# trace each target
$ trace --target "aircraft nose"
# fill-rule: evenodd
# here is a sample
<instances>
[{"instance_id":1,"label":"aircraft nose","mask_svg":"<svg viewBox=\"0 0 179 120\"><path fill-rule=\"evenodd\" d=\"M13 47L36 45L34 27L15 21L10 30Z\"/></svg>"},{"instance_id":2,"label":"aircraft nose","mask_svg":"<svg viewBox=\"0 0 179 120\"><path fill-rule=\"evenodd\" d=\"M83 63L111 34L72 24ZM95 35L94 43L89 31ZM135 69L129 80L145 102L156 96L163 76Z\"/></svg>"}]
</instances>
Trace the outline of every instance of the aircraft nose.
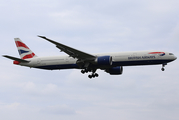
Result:
<instances>
[{"instance_id":1,"label":"aircraft nose","mask_svg":"<svg viewBox=\"0 0 179 120\"><path fill-rule=\"evenodd\" d=\"M178 59L176 58L178 57L174 56L174 60Z\"/></svg>"}]
</instances>

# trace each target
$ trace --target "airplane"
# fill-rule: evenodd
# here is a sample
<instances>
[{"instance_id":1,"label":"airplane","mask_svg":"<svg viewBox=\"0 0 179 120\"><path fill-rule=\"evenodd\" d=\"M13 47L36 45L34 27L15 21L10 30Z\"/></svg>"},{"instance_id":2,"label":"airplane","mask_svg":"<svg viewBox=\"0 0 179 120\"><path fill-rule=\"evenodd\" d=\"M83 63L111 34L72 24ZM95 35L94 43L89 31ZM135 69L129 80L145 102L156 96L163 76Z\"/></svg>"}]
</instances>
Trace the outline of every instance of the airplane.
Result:
<instances>
[{"instance_id":1,"label":"airplane","mask_svg":"<svg viewBox=\"0 0 179 120\"><path fill-rule=\"evenodd\" d=\"M88 75L89 78L94 78L100 76L96 73L97 69L99 69L103 70L111 75L121 75L123 72L123 66L127 66L148 65L156 65L160 64L162 65L162 69L160 70L164 71L165 69L164 68L167 63L171 62L177 59L177 57L172 53L161 51L139 51L111 53L94 54L90 54L76 49L60 43L53 40L49 39L44 36L37 36L44 39L50 42L63 52L64 52L69 55L67 56L43 57L38 57L35 53L31 51L27 45L22 42L19 38L14 38L19 54L21 58L18 58L7 55L2 56L10 59L13 60L13 64L18 65L34 68L49 70L73 69L81 69L81 73L86 73L90 72L93 73Z\"/></svg>"}]
</instances>

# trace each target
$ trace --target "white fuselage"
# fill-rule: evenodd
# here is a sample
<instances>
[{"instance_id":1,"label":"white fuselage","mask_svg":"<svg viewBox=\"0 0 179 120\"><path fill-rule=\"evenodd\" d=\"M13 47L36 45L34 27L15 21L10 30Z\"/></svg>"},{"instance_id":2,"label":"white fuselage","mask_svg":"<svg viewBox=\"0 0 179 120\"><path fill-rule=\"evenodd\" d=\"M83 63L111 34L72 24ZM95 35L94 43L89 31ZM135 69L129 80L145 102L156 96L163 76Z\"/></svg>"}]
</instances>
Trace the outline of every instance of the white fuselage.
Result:
<instances>
[{"instance_id":1,"label":"white fuselage","mask_svg":"<svg viewBox=\"0 0 179 120\"><path fill-rule=\"evenodd\" d=\"M113 53L95 54L94 55L98 57L99 56L111 56L112 58L112 65L108 66L105 67L109 67L124 66L143 65L148 65L161 64L165 64L172 61L176 59L176 57L171 53L165 52L147 51L139 51L135 52L125 52ZM25 59L31 61L28 63L20 63L19 65L31 67L36 68L51 70L60 69L72 69L74 68L79 69L79 66L76 64L77 60L72 57L66 56L57 56L53 57L36 57L29 59ZM96 68L100 68L100 66L96 65Z\"/></svg>"}]
</instances>

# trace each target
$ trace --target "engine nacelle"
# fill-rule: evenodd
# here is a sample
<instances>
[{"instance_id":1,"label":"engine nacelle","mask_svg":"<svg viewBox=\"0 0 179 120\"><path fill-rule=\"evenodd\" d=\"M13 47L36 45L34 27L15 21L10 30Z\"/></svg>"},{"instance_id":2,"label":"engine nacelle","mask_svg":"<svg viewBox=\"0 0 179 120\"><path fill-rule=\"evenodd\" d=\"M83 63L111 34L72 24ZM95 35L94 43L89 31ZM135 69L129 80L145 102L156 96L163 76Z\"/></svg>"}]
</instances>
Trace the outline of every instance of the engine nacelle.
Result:
<instances>
[{"instance_id":1,"label":"engine nacelle","mask_svg":"<svg viewBox=\"0 0 179 120\"><path fill-rule=\"evenodd\" d=\"M112 65L112 57L110 56L101 56L99 57L94 61L99 65Z\"/></svg>"},{"instance_id":2,"label":"engine nacelle","mask_svg":"<svg viewBox=\"0 0 179 120\"><path fill-rule=\"evenodd\" d=\"M119 67L115 67L108 69L104 70L111 75L119 75L123 73L123 67L121 66L117 66Z\"/></svg>"}]
</instances>

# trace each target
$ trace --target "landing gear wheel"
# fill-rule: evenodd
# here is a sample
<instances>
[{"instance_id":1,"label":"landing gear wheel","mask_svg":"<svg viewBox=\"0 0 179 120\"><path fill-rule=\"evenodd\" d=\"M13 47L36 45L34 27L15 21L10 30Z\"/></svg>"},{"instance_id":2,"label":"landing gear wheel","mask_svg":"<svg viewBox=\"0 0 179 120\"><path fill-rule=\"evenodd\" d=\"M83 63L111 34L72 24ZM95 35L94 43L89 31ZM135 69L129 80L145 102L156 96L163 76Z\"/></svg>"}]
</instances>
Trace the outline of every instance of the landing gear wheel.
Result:
<instances>
[{"instance_id":1,"label":"landing gear wheel","mask_svg":"<svg viewBox=\"0 0 179 120\"><path fill-rule=\"evenodd\" d=\"M95 75L95 77L98 77L99 76L96 72Z\"/></svg>"},{"instance_id":2,"label":"landing gear wheel","mask_svg":"<svg viewBox=\"0 0 179 120\"><path fill-rule=\"evenodd\" d=\"M83 70L81 70L81 73L84 74L86 72Z\"/></svg>"},{"instance_id":3,"label":"landing gear wheel","mask_svg":"<svg viewBox=\"0 0 179 120\"><path fill-rule=\"evenodd\" d=\"M92 76L92 75L88 75L88 76L91 80Z\"/></svg>"},{"instance_id":4,"label":"landing gear wheel","mask_svg":"<svg viewBox=\"0 0 179 120\"><path fill-rule=\"evenodd\" d=\"M160 70L164 71L166 69L163 68Z\"/></svg>"},{"instance_id":5,"label":"landing gear wheel","mask_svg":"<svg viewBox=\"0 0 179 120\"><path fill-rule=\"evenodd\" d=\"M88 70L87 69L83 70L87 73L88 73Z\"/></svg>"},{"instance_id":6,"label":"landing gear wheel","mask_svg":"<svg viewBox=\"0 0 179 120\"><path fill-rule=\"evenodd\" d=\"M93 79L95 76L95 74L92 74Z\"/></svg>"}]
</instances>

